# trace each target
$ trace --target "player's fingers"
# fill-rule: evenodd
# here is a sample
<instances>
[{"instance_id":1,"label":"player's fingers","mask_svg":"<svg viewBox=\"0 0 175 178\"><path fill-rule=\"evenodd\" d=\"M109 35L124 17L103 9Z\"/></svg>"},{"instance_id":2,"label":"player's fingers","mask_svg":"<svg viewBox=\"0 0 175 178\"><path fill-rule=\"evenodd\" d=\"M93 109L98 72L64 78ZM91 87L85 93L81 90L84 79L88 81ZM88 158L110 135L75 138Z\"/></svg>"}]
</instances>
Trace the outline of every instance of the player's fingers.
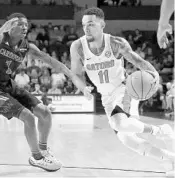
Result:
<instances>
[{"instance_id":1,"label":"player's fingers","mask_svg":"<svg viewBox=\"0 0 175 178\"><path fill-rule=\"evenodd\" d=\"M167 45L166 45L168 42L168 40L165 33L160 40L159 43L160 48L166 48Z\"/></svg>"},{"instance_id":2,"label":"player's fingers","mask_svg":"<svg viewBox=\"0 0 175 178\"><path fill-rule=\"evenodd\" d=\"M165 30L170 34L172 34L172 26L169 24L167 29Z\"/></svg>"},{"instance_id":3,"label":"player's fingers","mask_svg":"<svg viewBox=\"0 0 175 178\"><path fill-rule=\"evenodd\" d=\"M89 92L91 92L94 88L90 86L89 86L85 88L87 89L86 90Z\"/></svg>"},{"instance_id":4,"label":"player's fingers","mask_svg":"<svg viewBox=\"0 0 175 178\"><path fill-rule=\"evenodd\" d=\"M88 100L91 100L92 98L92 94L89 94L87 97Z\"/></svg>"},{"instance_id":5,"label":"player's fingers","mask_svg":"<svg viewBox=\"0 0 175 178\"><path fill-rule=\"evenodd\" d=\"M91 86L89 88L90 92L91 91L95 88Z\"/></svg>"}]
</instances>

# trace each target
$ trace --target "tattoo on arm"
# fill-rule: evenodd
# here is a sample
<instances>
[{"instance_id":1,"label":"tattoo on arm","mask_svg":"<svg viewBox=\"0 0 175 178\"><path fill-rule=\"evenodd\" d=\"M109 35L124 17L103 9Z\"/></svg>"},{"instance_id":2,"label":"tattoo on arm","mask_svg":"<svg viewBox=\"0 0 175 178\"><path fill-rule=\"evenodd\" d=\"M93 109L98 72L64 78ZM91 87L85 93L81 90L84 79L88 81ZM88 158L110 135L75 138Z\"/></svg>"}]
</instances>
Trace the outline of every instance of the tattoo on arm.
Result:
<instances>
[{"instance_id":1,"label":"tattoo on arm","mask_svg":"<svg viewBox=\"0 0 175 178\"><path fill-rule=\"evenodd\" d=\"M154 72L156 71L152 64L147 61L146 61L142 58L135 52L133 51L131 47L127 41L123 39L123 41L124 42L120 43L120 51L121 53L127 61L131 63L135 66L141 70L146 70Z\"/></svg>"}]
</instances>

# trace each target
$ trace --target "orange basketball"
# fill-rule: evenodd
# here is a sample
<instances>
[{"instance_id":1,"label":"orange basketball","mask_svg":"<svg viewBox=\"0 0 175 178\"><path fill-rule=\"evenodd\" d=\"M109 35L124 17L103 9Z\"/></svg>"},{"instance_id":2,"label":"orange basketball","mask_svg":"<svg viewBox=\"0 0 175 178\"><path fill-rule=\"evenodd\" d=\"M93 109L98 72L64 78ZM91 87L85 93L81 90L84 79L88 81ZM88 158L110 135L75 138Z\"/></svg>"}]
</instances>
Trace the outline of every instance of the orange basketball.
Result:
<instances>
[{"instance_id":1,"label":"orange basketball","mask_svg":"<svg viewBox=\"0 0 175 178\"><path fill-rule=\"evenodd\" d=\"M151 82L154 80L154 77L149 73L145 71L137 71L135 72L134 72L130 75L127 77L126 84L126 88L129 95L133 98L137 100L146 100L148 99L156 92L154 88L155 88L156 82L154 83Z\"/></svg>"}]
</instances>

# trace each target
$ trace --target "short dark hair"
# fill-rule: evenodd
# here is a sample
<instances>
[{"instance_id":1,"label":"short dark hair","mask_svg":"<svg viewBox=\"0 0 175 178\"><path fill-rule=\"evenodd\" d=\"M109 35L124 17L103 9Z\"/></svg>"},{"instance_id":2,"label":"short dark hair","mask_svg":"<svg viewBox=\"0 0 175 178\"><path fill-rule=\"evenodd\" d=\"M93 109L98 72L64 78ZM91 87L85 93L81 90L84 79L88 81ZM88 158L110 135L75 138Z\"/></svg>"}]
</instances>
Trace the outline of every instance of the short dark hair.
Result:
<instances>
[{"instance_id":1,"label":"short dark hair","mask_svg":"<svg viewBox=\"0 0 175 178\"><path fill-rule=\"evenodd\" d=\"M7 15L7 20L10 20L14 18L26 18L27 19L25 15L21 13L14 13L10 14L8 17Z\"/></svg>"},{"instance_id":2,"label":"short dark hair","mask_svg":"<svg viewBox=\"0 0 175 178\"><path fill-rule=\"evenodd\" d=\"M92 7L87 9L86 9L83 14L84 15L94 15L98 17L98 18L105 19L104 13L103 10L97 7Z\"/></svg>"}]
</instances>

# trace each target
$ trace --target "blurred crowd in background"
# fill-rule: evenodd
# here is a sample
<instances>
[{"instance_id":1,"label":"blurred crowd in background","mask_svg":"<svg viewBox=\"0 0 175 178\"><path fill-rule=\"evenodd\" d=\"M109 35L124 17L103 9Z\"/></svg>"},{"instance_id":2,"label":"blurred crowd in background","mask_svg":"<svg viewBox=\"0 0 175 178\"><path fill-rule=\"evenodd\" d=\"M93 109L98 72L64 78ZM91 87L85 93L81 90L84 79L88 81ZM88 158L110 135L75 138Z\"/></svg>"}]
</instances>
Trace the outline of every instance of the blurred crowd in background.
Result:
<instances>
[{"instance_id":1,"label":"blurred crowd in background","mask_svg":"<svg viewBox=\"0 0 175 178\"><path fill-rule=\"evenodd\" d=\"M144 59L150 62L156 69L160 75L160 85L158 91L151 98L146 101L140 102L139 110L141 114L147 111L157 111L164 112L168 118L172 119L174 117L169 117L172 115L174 106L173 107L174 93L174 80L173 76L174 68L174 35L169 36L170 43L168 47L164 50L159 48L157 43L156 36L156 32L150 33L146 31L140 31L138 28L134 31L124 31L119 35L127 39L134 51L138 54ZM34 94L57 94L61 95L70 94L79 94L81 93L73 84L64 74L57 71L49 66L38 59L34 59L28 56L18 70L13 75L14 79L20 87L24 87L29 91ZM39 49L47 53L56 59L62 62L70 69L70 58L69 49L72 42L82 36L82 31L79 27L67 25L63 26L64 25L55 26L50 21L47 25L43 26L39 24L30 24L30 27L27 36L28 41L37 45ZM141 6L141 0L105 0L100 2L107 5L128 5ZM31 0L30 2L34 4L55 5L56 2L60 4L73 4L72 0L62 0L58 1L52 0ZM137 70L132 64L125 61L125 67L128 74L130 74L136 70ZM10 3L22 3L22 0L11 0Z\"/></svg>"}]
</instances>

